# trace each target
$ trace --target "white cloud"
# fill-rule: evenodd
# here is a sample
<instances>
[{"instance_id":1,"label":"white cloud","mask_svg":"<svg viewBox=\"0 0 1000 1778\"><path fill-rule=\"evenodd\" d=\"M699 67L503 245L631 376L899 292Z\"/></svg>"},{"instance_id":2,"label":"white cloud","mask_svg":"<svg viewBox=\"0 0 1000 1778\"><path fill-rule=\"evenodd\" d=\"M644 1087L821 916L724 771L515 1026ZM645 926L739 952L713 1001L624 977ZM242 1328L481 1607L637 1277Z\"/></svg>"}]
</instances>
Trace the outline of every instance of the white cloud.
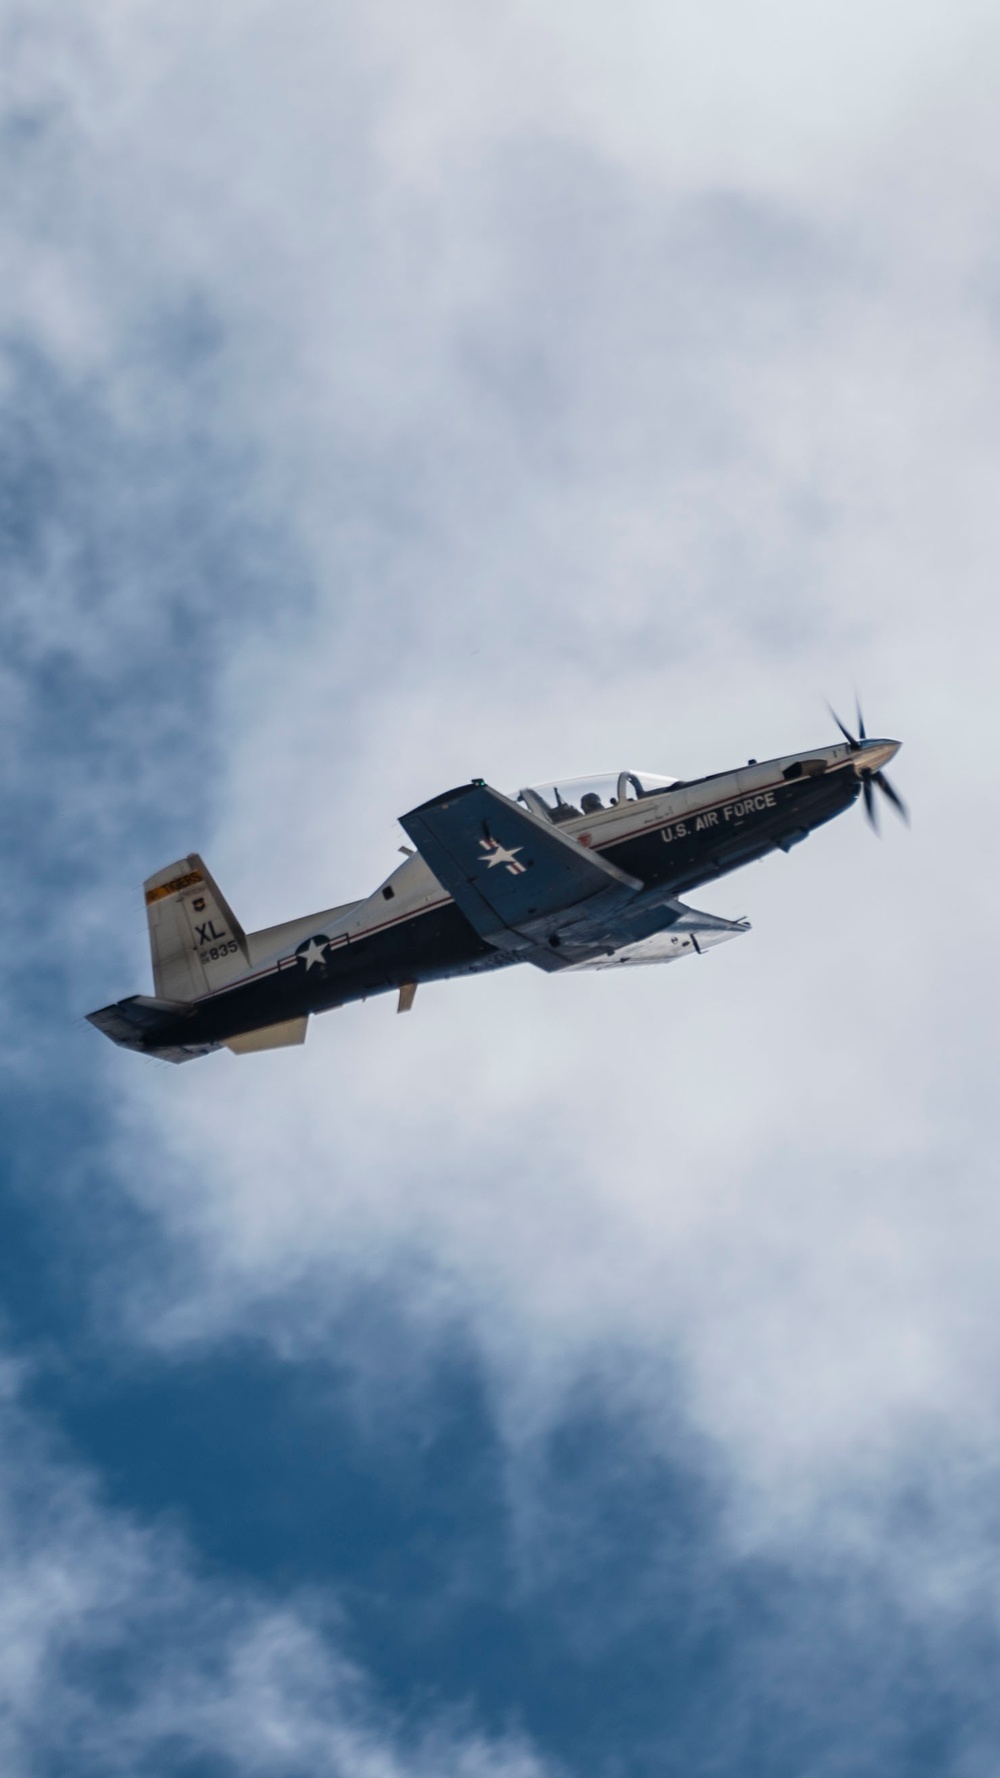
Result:
<instances>
[{"instance_id":1,"label":"white cloud","mask_svg":"<svg viewBox=\"0 0 1000 1778\"><path fill-rule=\"evenodd\" d=\"M997 461L994 129L975 62L989 25L982 8L928 8L905 30L893 5L804 16L779 7L714 17L634 6L610 28L592 8L507 8L475 23L466 8L342 15L302 6L217 9L207 36L192 13L94 7L95 73L35 71L74 120L9 248L31 271L17 321L128 414L144 317L196 290L221 329L216 426L245 445L248 498L283 518L313 581L313 601L258 627L234 621L220 698L224 752L212 864L248 924L364 892L392 862L395 813L444 784L480 771L506 788L562 770L632 762L694 774L825 735L820 695L863 685L870 719L907 741L896 775L914 804L915 830L875 848L857 819L706 897L722 911L751 913L756 933L702 963L632 981L503 979L422 991L410 1019L395 1022L388 1001L331 1015L301 1054L148 1073L109 1052L108 1079L127 1094L122 1176L201 1259L161 1308L159 1338L208 1337L283 1293L275 1337L314 1337L315 1289L358 1272L413 1283L415 1321L462 1317L490 1359L513 1447L558 1406L566 1380L626 1348L652 1425L669 1441L657 1377L680 1362L693 1416L725 1452L747 1535L787 1538L804 1520L854 1534L859 1499L875 1532L922 1427L942 1468L987 1462L997 1436L991 1051L996 991L991 925ZM39 221L53 185L65 209L52 242Z\"/></svg>"},{"instance_id":2,"label":"white cloud","mask_svg":"<svg viewBox=\"0 0 1000 1778\"><path fill-rule=\"evenodd\" d=\"M445 1769L468 1778L542 1778L543 1766L523 1738L489 1739L470 1722L395 1717L340 1645L346 1633L329 1601L322 1616L309 1600L270 1601L201 1573L180 1536L107 1507L87 1472L71 1461L17 1402L17 1374L10 1374L0 1412L0 1749L3 1771L15 1778L68 1762L80 1773L185 1771L192 1759L255 1774L329 1774L331 1778L426 1778Z\"/></svg>"},{"instance_id":3,"label":"white cloud","mask_svg":"<svg viewBox=\"0 0 1000 1778\"><path fill-rule=\"evenodd\" d=\"M440 0L418 16L390 2L371 9L372 33L396 82L385 130L397 165L446 178L455 155L471 141L534 130L577 137L639 176L664 180L677 190L714 184L813 202L831 184L840 189L893 145L908 116L944 93L975 90L977 59L990 53L997 21L983 0L952 6L934 0L913 9L885 0L874 6L821 4L804 8L778 0L748 8L733 2L696 7L629 0L611 16L599 4L515 0L482 18L450 0Z\"/></svg>"}]
</instances>

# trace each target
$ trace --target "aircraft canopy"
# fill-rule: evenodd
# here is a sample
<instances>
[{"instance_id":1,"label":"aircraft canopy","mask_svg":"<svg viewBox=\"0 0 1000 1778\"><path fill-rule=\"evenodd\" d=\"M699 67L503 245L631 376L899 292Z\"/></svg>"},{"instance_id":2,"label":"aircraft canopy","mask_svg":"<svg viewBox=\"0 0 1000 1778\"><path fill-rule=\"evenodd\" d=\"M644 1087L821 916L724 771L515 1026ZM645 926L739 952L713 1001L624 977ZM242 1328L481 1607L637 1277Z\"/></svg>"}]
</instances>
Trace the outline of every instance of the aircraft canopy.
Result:
<instances>
[{"instance_id":1,"label":"aircraft canopy","mask_svg":"<svg viewBox=\"0 0 1000 1778\"><path fill-rule=\"evenodd\" d=\"M647 772L626 771L552 781L521 789L517 798L536 814L545 815L556 824L617 806L621 801L637 800L643 797L662 794L680 780Z\"/></svg>"}]
</instances>

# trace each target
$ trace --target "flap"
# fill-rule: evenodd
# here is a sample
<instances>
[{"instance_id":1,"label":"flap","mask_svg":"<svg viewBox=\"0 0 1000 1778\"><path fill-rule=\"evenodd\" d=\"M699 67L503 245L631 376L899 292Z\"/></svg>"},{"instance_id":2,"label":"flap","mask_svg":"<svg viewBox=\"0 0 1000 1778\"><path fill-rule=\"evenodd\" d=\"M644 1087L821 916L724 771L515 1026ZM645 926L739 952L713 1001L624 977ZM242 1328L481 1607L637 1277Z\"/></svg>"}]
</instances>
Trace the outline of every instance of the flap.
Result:
<instances>
[{"instance_id":1,"label":"flap","mask_svg":"<svg viewBox=\"0 0 1000 1778\"><path fill-rule=\"evenodd\" d=\"M539 816L529 812L479 780L439 796L401 817L400 822L439 881L480 936L500 948L523 950L569 932L582 943L588 930L604 925L607 918L631 900L643 885Z\"/></svg>"}]
</instances>

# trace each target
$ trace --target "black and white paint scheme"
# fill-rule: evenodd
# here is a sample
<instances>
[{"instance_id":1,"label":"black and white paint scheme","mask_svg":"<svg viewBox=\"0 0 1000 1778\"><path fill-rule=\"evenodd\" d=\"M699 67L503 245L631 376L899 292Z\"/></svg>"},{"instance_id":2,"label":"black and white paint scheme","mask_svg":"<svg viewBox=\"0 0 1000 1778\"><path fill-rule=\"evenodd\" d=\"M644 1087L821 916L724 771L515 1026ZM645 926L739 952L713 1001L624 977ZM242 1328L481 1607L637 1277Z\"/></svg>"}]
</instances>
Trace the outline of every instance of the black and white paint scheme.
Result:
<instances>
[{"instance_id":1,"label":"black and white paint scheme","mask_svg":"<svg viewBox=\"0 0 1000 1778\"><path fill-rule=\"evenodd\" d=\"M857 737L836 719L845 741L687 782L633 770L524 788L512 799L477 779L432 798L399 818L415 849L369 897L247 935L196 853L169 865L144 883L156 997L136 995L88 1015L92 1023L124 1047L179 1063L225 1046L238 1054L304 1043L311 1014L398 989L398 1011L411 1009L418 984L527 962L548 973L672 962L746 933L749 924L690 908L677 897L778 849L787 851L863 796L869 820L876 826L875 786L905 817L905 805L882 772L901 743L867 737L859 708Z\"/></svg>"}]
</instances>

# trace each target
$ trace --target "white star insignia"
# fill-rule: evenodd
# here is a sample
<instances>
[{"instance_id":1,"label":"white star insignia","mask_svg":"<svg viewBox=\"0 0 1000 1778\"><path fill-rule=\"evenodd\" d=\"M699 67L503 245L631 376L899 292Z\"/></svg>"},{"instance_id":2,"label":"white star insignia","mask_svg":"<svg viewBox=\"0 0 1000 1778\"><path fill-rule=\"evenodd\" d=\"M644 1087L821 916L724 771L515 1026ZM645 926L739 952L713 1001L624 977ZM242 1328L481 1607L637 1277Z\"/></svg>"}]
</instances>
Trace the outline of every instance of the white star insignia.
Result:
<instances>
[{"instance_id":1,"label":"white star insignia","mask_svg":"<svg viewBox=\"0 0 1000 1778\"><path fill-rule=\"evenodd\" d=\"M492 869L499 865L505 865L510 874L522 874L527 867L518 861L517 855L523 848L505 848L498 841L484 838L478 843L488 855L488 868Z\"/></svg>"},{"instance_id":2,"label":"white star insignia","mask_svg":"<svg viewBox=\"0 0 1000 1778\"><path fill-rule=\"evenodd\" d=\"M318 943L316 939L312 938L305 949L298 954L303 958L307 970L317 963L323 964L326 947L326 943Z\"/></svg>"}]
</instances>

